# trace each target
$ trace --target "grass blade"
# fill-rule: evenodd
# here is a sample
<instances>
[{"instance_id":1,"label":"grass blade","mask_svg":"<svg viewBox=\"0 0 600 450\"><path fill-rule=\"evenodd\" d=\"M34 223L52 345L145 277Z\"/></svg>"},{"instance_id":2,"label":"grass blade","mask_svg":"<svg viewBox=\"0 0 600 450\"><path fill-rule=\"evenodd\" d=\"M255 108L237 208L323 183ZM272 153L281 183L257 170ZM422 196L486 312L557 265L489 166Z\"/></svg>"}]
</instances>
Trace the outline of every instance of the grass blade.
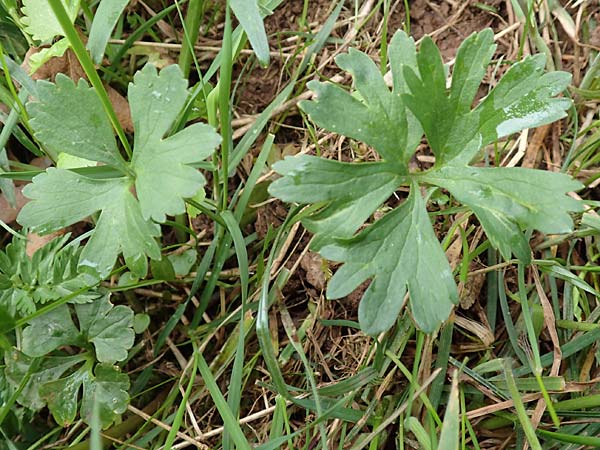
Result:
<instances>
[{"instance_id":1,"label":"grass blade","mask_svg":"<svg viewBox=\"0 0 600 450\"><path fill-rule=\"evenodd\" d=\"M99 5L94 16L87 45L89 51L93 60L97 64L101 64L107 44L111 36L113 30L120 16L129 2L128 0L102 0Z\"/></svg>"},{"instance_id":2,"label":"grass blade","mask_svg":"<svg viewBox=\"0 0 600 450\"><path fill-rule=\"evenodd\" d=\"M460 418L460 408L458 382L458 371L454 371L451 390L442 426L442 429L438 446L438 450L458 450L459 446Z\"/></svg>"},{"instance_id":3,"label":"grass blade","mask_svg":"<svg viewBox=\"0 0 600 450\"><path fill-rule=\"evenodd\" d=\"M244 30L257 57L260 63L265 67L269 62L269 47L266 33L257 0L230 0L229 4L240 24Z\"/></svg>"}]
</instances>

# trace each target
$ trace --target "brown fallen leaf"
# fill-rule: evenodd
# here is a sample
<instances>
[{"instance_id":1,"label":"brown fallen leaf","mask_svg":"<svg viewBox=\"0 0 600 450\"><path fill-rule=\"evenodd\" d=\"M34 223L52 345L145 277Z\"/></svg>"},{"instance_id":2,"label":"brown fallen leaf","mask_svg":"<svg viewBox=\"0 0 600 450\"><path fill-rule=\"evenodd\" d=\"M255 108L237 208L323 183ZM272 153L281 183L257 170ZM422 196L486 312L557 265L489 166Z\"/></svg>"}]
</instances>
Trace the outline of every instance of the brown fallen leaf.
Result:
<instances>
[{"instance_id":1,"label":"brown fallen leaf","mask_svg":"<svg viewBox=\"0 0 600 450\"><path fill-rule=\"evenodd\" d=\"M16 204L16 208L11 207L3 194L0 194L0 220L7 224L13 223L22 207L30 200L22 194L23 186L15 187Z\"/></svg>"},{"instance_id":2,"label":"brown fallen leaf","mask_svg":"<svg viewBox=\"0 0 600 450\"><path fill-rule=\"evenodd\" d=\"M26 253L28 257L32 257L35 252L57 237L65 234L65 230L58 230L58 231L45 235L39 235L35 233L28 233L27 236Z\"/></svg>"},{"instance_id":3,"label":"brown fallen leaf","mask_svg":"<svg viewBox=\"0 0 600 450\"><path fill-rule=\"evenodd\" d=\"M319 254L310 251L305 254L300 263L300 265L306 272L306 279L311 285L320 290L324 290L326 283L326 279L324 271L323 260Z\"/></svg>"}]
</instances>

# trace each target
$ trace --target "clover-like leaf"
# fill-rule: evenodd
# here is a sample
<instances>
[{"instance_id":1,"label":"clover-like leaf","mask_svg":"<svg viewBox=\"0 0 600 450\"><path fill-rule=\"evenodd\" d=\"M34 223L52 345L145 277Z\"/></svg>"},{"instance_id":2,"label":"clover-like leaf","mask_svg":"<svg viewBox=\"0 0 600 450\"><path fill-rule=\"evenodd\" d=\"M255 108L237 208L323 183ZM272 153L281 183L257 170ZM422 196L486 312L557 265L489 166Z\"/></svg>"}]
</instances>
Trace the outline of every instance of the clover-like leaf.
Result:
<instances>
[{"instance_id":1,"label":"clover-like leaf","mask_svg":"<svg viewBox=\"0 0 600 450\"><path fill-rule=\"evenodd\" d=\"M62 356L48 356L42 359L38 366L32 367L34 359L15 349L10 352L6 352L4 356L5 368L4 372L10 384L17 388L30 371L30 380L26 383L17 400L22 405L34 410L38 410L42 408L46 405L46 399L42 398L39 390L42 385L60 378L66 372L73 367L81 363L86 357L82 355Z\"/></svg>"},{"instance_id":2,"label":"clover-like leaf","mask_svg":"<svg viewBox=\"0 0 600 450\"><path fill-rule=\"evenodd\" d=\"M391 89L387 88L380 70L366 55L354 50L335 59L339 66L352 74L356 91L352 93L330 83L310 83L317 98L299 105L321 127L362 141L374 147L384 160L376 163L341 163L304 155L279 161L274 167L283 177L271 184L270 193L282 200L304 204L315 203L314 212L303 219L304 226L314 233L313 247L327 258L344 263L331 280L327 292L328 298L338 298L348 294L364 281L372 280L358 308L361 326L369 335L384 331L396 321L407 287L413 316L420 329L431 331L447 317L457 297L451 272L431 225L418 187L419 183L443 187L474 211L494 247L507 259L513 253L526 263L530 258L530 248L522 230L532 228L551 233L562 233L573 228L568 212L581 210L580 205L564 194L581 186L567 175L515 168L477 168L467 166L482 147L502 137L526 128L542 125L564 117L571 104L569 100L554 97L567 87L570 75L559 72L544 74L543 56L530 57L514 65L487 96L473 108L474 100L495 49L492 30L485 30L468 37L458 50L449 90L446 70L439 51L431 39L426 37L417 53L413 42L400 30L390 44ZM411 185L411 194L400 206L352 237L383 202L403 184ZM408 165L424 132L435 158L435 167L423 173L410 173Z\"/></svg>"},{"instance_id":3,"label":"clover-like leaf","mask_svg":"<svg viewBox=\"0 0 600 450\"><path fill-rule=\"evenodd\" d=\"M106 295L104 298L85 304L79 304L75 306L80 328L88 342L93 343L96 351L96 359L103 363L112 363L126 359L128 350L132 347L135 336L133 329L133 311L128 307L123 305L113 306Z\"/></svg>"},{"instance_id":4,"label":"clover-like leaf","mask_svg":"<svg viewBox=\"0 0 600 450\"><path fill-rule=\"evenodd\" d=\"M30 325L23 330L22 350L27 356L34 357L41 357L60 347L65 345L81 343L79 333L72 319L67 305L60 305L47 312L43 315L35 318L30 321Z\"/></svg>"},{"instance_id":5,"label":"clover-like leaf","mask_svg":"<svg viewBox=\"0 0 600 450\"><path fill-rule=\"evenodd\" d=\"M87 363L69 375L62 378L57 378L39 386L39 396L43 398L57 423L63 427L71 425L75 420L78 408L78 397L82 384L89 378L90 364Z\"/></svg>"},{"instance_id":6,"label":"clover-like leaf","mask_svg":"<svg viewBox=\"0 0 600 450\"><path fill-rule=\"evenodd\" d=\"M89 377L84 383L84 387L81 408L81 415L86 423L91 423L94 407L94 403L98 403L98 409L101 426L106 429L117 418L126 411L129 400L128 390L130 385L129 378L126 374L119 372L115 367L107 365L101 364L96 366L94 377Z\"/></svg>"},{"instance_id":7,"label":"clover-like leaf","mask_svg":"<svg viewBox=\"0 0 600 450\"><path fill-rule=\"evenodd\" d=\"M32 200L20 212L18 222L37 232L46 233L63 228L98 213L96 227L80 256L79 267L104 278L110 273L119 254L123 254L126 263L133 273L142 278L147 272L147 258L161 259L160 249L155 239L160 233L160 227L152 221L164 222L166 215L185 213L184 199L196 195L205 183L204 176L191 165L198 163L211 154L220 141L219 135L209 126L197 123L171 136L165 138L188 97L187 83L177 65L168 67L158 74L155 66L147 65L135 78L129 89L129 99L135 131L133 158L129 163L122 157L116 144L111 127L96 92L82 80L76 84L65 76L57 76L56 84L39 80L39 100L30 103L31 123L37 138L50 150L105 164L115 175L107 176L92 172L85 175L79 172L52 168L34 178L32 183L24 189L24 194Z\"/></svg>"}]
</instances>

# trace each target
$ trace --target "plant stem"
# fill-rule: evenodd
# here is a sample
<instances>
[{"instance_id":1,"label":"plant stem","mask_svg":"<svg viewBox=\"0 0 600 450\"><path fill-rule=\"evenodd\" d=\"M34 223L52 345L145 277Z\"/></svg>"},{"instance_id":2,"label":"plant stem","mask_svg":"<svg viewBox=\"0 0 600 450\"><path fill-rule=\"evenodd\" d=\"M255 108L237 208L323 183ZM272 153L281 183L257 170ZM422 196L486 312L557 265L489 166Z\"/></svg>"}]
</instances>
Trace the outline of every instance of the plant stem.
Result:
<instances>
[{"instance_id":1,"label":"plant stem","mask_svg":"<svg viewBox=\"0 0 600 450\"><path fill-rule=\"evenodd\" d=\"M83 43L80 38L76 29L72 23L60 0L48 0L50 5L68 40L82 67L101 102L103 107L125 150L130 159L132 155L131 147L121 126L102 82L96 70L93 62Z\"/></svg>"},{"instance_id":2,"label":"plant stem","mask_svg":"<svg viewBox=\"0 0 600 450\"><path fill-rule=\"evenodd\" d=\"M204 0L190 0L189 3L183 27L184 35L178 63L183 73L185 78L188 78L194 55L194 44L198 37L200 24L200 20L203 15L204 5Z\"/></svg>"},{"instance_id":3,"label":"plant stem","mask_svg":"<svg viewBox=\"0 0 600 450\"><path fill-rule=\"evenodd\" d=\"M221 180L222 184L221 201L221 205L223 210L227 209L228 201L228 182L229 158L231 139L230 89L232 72L232 41L231 36L232 32L231 19L231 13L228 1L226 11L225 25L222 46L223 53L221 63L219 85L219 101L220 129L223 140L221 146Z\"/></svg>"}]
</instances>

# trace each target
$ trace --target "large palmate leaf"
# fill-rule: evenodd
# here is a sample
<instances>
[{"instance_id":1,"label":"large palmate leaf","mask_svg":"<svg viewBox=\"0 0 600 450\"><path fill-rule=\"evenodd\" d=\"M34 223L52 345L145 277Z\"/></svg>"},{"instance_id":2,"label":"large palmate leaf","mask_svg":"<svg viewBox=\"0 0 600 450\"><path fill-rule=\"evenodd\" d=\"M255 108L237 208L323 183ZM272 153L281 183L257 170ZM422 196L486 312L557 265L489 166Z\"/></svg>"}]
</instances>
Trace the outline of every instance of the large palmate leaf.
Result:
<instances>
[{"instance_id":1,"label":"large palmate leaf","mask_svg":"<svg viewBox=\"0 0 600 450\"><path fill-rule=\"evenodd\" d=\"M171 136L165 138L188 97L187 83L177 66L166 67L158 74L156 68L148 64L135 78L129 89L129 98L135 131L133 158L129 163L121 156L108 121L96 93L82 79L76 84L65 76L59 75L55 84L39 80L39 100L30 104L31 123L37 138L52 150L110 166L123 175L113 178L91 178L74 171L52 168L34 178L32 183L24 189L24 194L32 199L20 212L18 221L34 231L46 233L63 228L97 213L96 227L80 256L79 267L105 278L110 273L117 257L121 252L132 272L143 277L147 271L147 258L160 259L160 249L154 238L160 235L160 227L152 221L164 222L167 216L185 212L184 199L195 195L206 184L203 175L190 165L201 161L212 153L221 139L209 125L195 124Z\"/></svg>"},{"instance_id":2,"label":"large palmate leaf","mask_svg":"<svg viewBox=\"0 0 600 450\"><path fill-rule=\"evenodd\" d=\"M567 175L515 168L476 168L468 165L483 146L514 132L548 123L564 117L571 101L556 96L569 84L570 75L559 72L544 74L543 57L533 56L515 64L488 95L473 108L474 100L495 49L491 29L469 36L459 49L448 89L447 74L438 49L430 38L425 38L418 53L411 39L402 32L397 32L390 44L391 90L386 86L379 68L365 55L355 49L336 58L337 64L352 74L356 91L350 92L330 83L310 82L317 99L302 102L300 106L319 126L370 144L384 160L377 163L341 163L304 155L285 159L273 166L283 177L271 184L270 192L283 200L305 204L316 203L317 211L303 220L303 224L315 234L313 245L324 257L344 263L328 284L328 298L338 298L348 294L364 281L371 280L359 308L361 326L369 335L384 331L394 323L408 288L413 316L418 326L425 331L433 331L448 315L457 297L450 269L430 223L418 185L422 183L445 188L474 211L492 243L508 259L513 253L526 263L530 258L530 248L522 230L533 227L547 233L560 233L571 230L572 220L567 212L580 210L580 205L564 194L581 186ZM411 185L411 195L397 208L355 235L359 228L388 197L403 184ZM408 165L424 132L435 158L435 165L430 171L410 173Z\"/></svg>"}]
</instances>

